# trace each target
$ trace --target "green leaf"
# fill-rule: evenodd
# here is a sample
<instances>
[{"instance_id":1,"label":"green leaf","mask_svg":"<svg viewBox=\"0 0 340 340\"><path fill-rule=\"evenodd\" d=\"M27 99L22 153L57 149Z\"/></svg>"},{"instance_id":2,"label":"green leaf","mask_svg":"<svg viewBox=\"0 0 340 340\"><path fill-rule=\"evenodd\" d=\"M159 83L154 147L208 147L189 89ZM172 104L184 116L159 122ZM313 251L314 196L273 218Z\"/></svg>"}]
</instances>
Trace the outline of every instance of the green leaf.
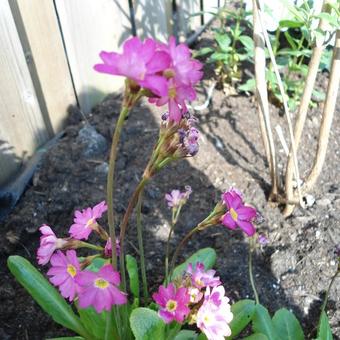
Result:
<instances>
[{"instance_id":1,"label":"green leaf","mask_svg":"<svg viewBox=\"0 0 340 340\"><path fill-rule=\"evenodd\" d=\"M78 312L81 320L88 332L92 334L94 339L104 339L105 335L106 321L106 316L107 312L97 313L92 307L84 309L78 308Z\"/></svg>"},{"instance_id":2,"label":"green leaf","mask_svg":"<svg viewBox=\"0 0 340 340\"><path fill-rule=\"evenodd\" d=\"M253 316L252 323L252 325L254 333L261 333L265 335L271 340L279 340L280 338L276 333L273 323L267 309L263 306L261 304L257 304L255 307L255 312Z\"/></svg>"},{"instance_id":3,"label":"green leaf","mask_svg":"<svg viewBox=\"0 0 340 340\"><path fill-rule=\"evenodd\" d=\"M303 331L299 322L292 312L282 307L282 309L277 310L272 320L277 334L280 334L280 337L286 340L303 340L304 336Z\"/></svg>"},{"instance_id":4,"label":"green leaf","mask_svg":"<svg viewBox=\"0 0 340 340\"><path fill-rule=\"evenodd\" d=\"M256 86L256 82L254 78L251 78L247 80L246 83L239 86L238 85L238 90L246 92L253 92L255 90Z\"/></svg>"},{"instance_id":5,"label":"green leaf","mask_svg":"<svg viewBox=\"0 0 340 340\"><path fill-rule=\"evenodd\" d=\"M289 31L285 31L284 34L288 42L293 50L297 50L298 46L298 40L293 38L289 33Z\"/></svg>"},{"instance_id":6,"label":"green leaf","mask_svg":"<svg viewBox=\"0 0 340 340\"><path fill-rule=\"evenodd\" d=\"M317 340L333 340L332 332L330 327L328 319L327 314L323 311L321 315L319 323L317 336Z\"/></svg>"},{"instance_id":7,"label":"green leaf","mask_svg":"<svg viewBox=\"0 0 340 340\"><path fill-rule=\"evenodd\" d=\"M327 13L323 12L316 16L318 18L322 19L326 21L332 26L336 28L340 25L339 24L337 17L332 15L329 13Z\"/></svg>"},{"instance_id":8,"label":"green leaf","mask_svg":"<svg viewBox=\"0 0 340 340\"><path fill-rule=\"evenodd\" d=\"M228 59L228 55L226 53L216 52L214 53L210 56L209 61L213 62L218 61L224 60L227 61Z\"/></svg>"},{"instance_id":9,"label":"green leaf","mask_svg":"<svg viewBox=\"0 0 340 340\"><path fill-rule=\"evenodd\" d=\"M242 340L269 340L267 336L261 333L254 333L256 334L252 334L252 335L245 338L242 338Z\"/></svg>"},{"instance_id":10,"label":"green leaf","mask_svg":"<svg viewBox=\"0 0 340 340\"><path fill-rule=\"evenodd\" d=\"M253 50L254 48L254 43L252 38L248 36L243 35L239 37L240 42L244 45L247 50Z\"/></svg>"},{"instance_id":11,"label":"green leaf","mask_svg":"<svg viewBox=\"0 0 340 340\"><path fill-rule=\"evenodd\" d=\"M175 336L174 340L197 340L198 334L196 332L189 330L182 330Z\"/></svg>"},{"instance_id":12,"label":"green leaf","mask_svg":"<svg viewBox=\"0 0 340 340\"><path fill-rule=\"evenodd\" d=\"M175 268L173 272L171 281L175 278L181 276L185 272L187 268L190 263L195 267L198 262L200 262L204 264L206 270L211 269L214 265L216 261L216 251L212 248L203 248L196 252L192 255L183 263Z\"/></svg>"},{"instance_id":13,"label":"green leaf","mask_svg":"<svg viewBox=\"0 0 340 340\"><path fill-rule=\"evenodd\" d=\"M31 263L21 256L10 256L7 261L7 264L11 272L17 280L28 292L35 300L40 305L42 309L52 317L54 321L84 337L89 337L79 318L73 311L71 307L61 296L58 292L43 276Z\"/></svg>"},{"instance_id":14,"label":"green leaf","mask_svg":"<svg viewBox=\"0 0 340 340\"><path fill-rule=\"evenodd\" d=\"M75 336L73 337L66 337L50 338L46 340L86 340L82 337Z\"/></svg>"},{"instance_id":15,"label":"green leaf","mask_svg":"<svg viewBox=\"0 0 340 340\"><path fill-rule=\"evenodd\" d=\"M313 99L314 100L320 102L324 100L325 100L325 93L317 90L315 88L312 93Z\"/></svg>"},{"instance_id":16,"label":"green leaf","mask_svg":"<svg viewBox=\"0 0 340 340\"><path fill-rule=\"evenodd\" d=\"M132 256L130 255L126 255L126 267L128 272L130 285L130 289L135 298L139 299L139 284L138 267L136 259Z\"/></svg>"},{"instance_id":17,"label":"green leaf","mask_svg":"<svg viewBox=\"0 0 340 340\"><path fill-rule=\"evenodd\" d=\"M199 335L197 339L198 340L207 340L207 338L205 334L203 333L199 334Z\"/></svg>"},{"instance_id":18,"label":"green leaf","mask_svg":"<svg viewBox=\"0 0 340 340\"><path fill-rule=\"evenodd\" d=\"M215 38L219 46L223 52L228 52L229 49L228 49L231 43L231 39L230 38L227 34L223 34L217 33L215 36Z\"/></svg>"},{"instance_id":19,"label":"green leaf","mask_svg":"<svg viewBox=\"0 0 340 340\"><path fill-rule=\"evenodd\" d=\"M90 265L86 267L86 269L94 272L98 272L102 266L103 266L108 263L109 263L109 260L106 260L102 258L95 258Z\"/></svg>"},{"instance_id":20,"label":"green leaf","mask_svg":"<svg viewBox=\"0 0 340 340\"><path fill-rule=\"evenodd\" d=\"M288 20L281 20L279 23L280 28L298 28L303 26L304 24L304 23L300 21Z\"/></svg>"},{"instance_id":21,"label":"green leaf","mask_svg":"<svg viewBox=\"0 0 340 340\"><path fill-rule=\"evenodd\" d=\"M210 47L205 47L203 48L199 49L201 50L195 51L193 53L193 57L196 58L202 56L204 56L210 53L214 52L214 49Z\"/></svg>"},{"instance_id":22,"label":"green leaf","mask_svg":"<svg viewBox=\"0 0 340 340\"><path fill-rule=\"evenodd\" d=\"M245 299L237 302L231 306L231 310L233 314L233 319L230 324L231 332L232 330L232 336L229 338L232 338L236 336L249 324L252 319L255 312L255 303L253 300Z\"/></svg>"},{"instance_id":23,"label":"green leaf","mask_svg":"<svg viewBox=\"0 0 340 340\"><path fill-rule=\"evenodd\" d=\"M138 308L131 312L130 321L130 326L134 335L137 340L149 340L153 339L162 340L164 339L165 324L163 320L160 318L156 312L150 309L146 308Z\"/></svg>"}]
</instances>

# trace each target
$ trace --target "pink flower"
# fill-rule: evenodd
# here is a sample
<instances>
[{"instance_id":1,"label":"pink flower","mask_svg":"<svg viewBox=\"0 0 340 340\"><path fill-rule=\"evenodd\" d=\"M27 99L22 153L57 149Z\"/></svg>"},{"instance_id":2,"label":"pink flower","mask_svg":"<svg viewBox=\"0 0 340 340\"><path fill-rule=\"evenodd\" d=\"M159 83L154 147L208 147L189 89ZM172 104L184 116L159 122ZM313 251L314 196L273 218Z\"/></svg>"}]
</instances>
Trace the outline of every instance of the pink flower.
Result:
<instances>
[{"instance_id":1,"label":"pink flower","mask_svg":"<svg viewBox=\"0 0 340 340\"><path fill-rule=\"evenodd\" d=\"M77 258L75 250L68 250L65 257L64 252L58 251L51 257L51 264L52 266L47 273L48 276L51 276L50 281L54 285L59 287L59 291L64 298L67 298L71 301L73 301L76 295L77 291L77 285L75 281L75 277L80 270L80 265Z\"/></svg>"},{"instance_id":2,"label":"pink flower","mask_svg":"<svg viewBox=\"0 0 340 340\"><path fill-rule=\"evenodd\" d=\"M41 234L40 241L40 246L38 249L37 254L37 258L38 262L40 265L44 265L48 263L49 262L52 255L56 249L60 249L68 242L66 241L57 237L49 226L44 224L44 225L39 228L40 231L42 235Z\"/></svg>"},{"instance_id":3,"label":"pink flower","mask_svg":"<svg viewBox=\"0 0 340 340\"><path fill-rule=\"evenodd\" d=\"M110 258L112 255L112 245L111 238L109 238L106 243L104 250L104 253L105 257ZM120 242L118 238L116 238L116 253L118 257L120 254Z\"/></svg>"},{"instance_id":4,"label":"pink flower","mask_svg":"<svg viewBox=\"0 0 340 340\"><path fill-rule=\"evenodd\" d=\"M253 207L245 206L241 194L237 190L232 189L224 193L222 198L227 207L228 211L226 213L222 218L222 224L230 229L234 229L238 226L249 236L253 236L255 232L255 228L252 221L256 216L256 211Z\"/></svg>"},{"instance_id":5,"label":"pink flower","mask_svg":"<svg viewBox=\"0 0 340 340\"><path fill-rule=\"evenodd\" d=\"M172 190L171 192L166 194L165 197L166 200L169 208L177 208L185 204L189 197L192 192L192 190L190 186L187 186L185 187L186 191L182 192L179 190Z\"/></svg>"},{"instance_id":6,"label":"pink flower","mask_svg":"<svg viewBox=\"0 0 340 340\"><path fill-rule=\"evenodd\" d=\"M214 276L216 272L215 270L209 270L205 271L204 263L198 262L194 271L193 266L190 262L186 271L189 275L190 275L192 284L195 288L201 289L205 287L215 287L221 284L219 277Z\"/></svg>"},{"instance_id":7,"label":"pink flower","mask_svg":"<svg viewBox=\"0 0 340 340\"><path fill-rule=\"evenodd\" d=\"M136 36L125 41L123 48L123 53L119 54L114 52L105 52L103 51L99 54L104 64L96 64L94 67L95 70L102 73L108 73L114 75L124 76L136 82L142 87L146 88L153 92L157 96L161 96L167 94L167 80L158 73L169 67L171 59L169 54L165 51L161 51L157 50L158 46L156 42L152 39L147 39L143 42Z\"/></svg>"},{"instance_id":8,"label":"pink flower","mask_svg":"<svg viewBox=\"0 0 340 340\"><path fill-rule=\"evenodd\" d=\"M158 292L153 294L153 298L156 303L160 306L159 316L166 322L164 323L169 323L175 320L179 323L182 323L190 311L188 305L190 301L190 297L186 288L182 287L176 290L174 283L169 283L168 287L160 286Z\"/></svg>"},{"instance_id":9,"label":"pink flower","mask_svg":"<svg viewBox=\"0 0 340 340\"><path fill-rule=\"evenodd\" d=\"M223 286L213 287L210 291L210 287L207 287L204 298L204 302L197 312L197 325L200 330L207 336L208 340L224 340L226 337L231 335L231 330L229 324L233 318L233 315L231 311L231 307L229 303L229 299L225 295L225 291Z\"/></svg>"},{"instance_id":10,"label":"pink flower","mask_svg":"<svg viewBox=\"0 0 340 340\"><path fill-rule=\"evenodd\" d=\"M70 228L69 232L73 238L80 240L81 239L85 239L87 240L92 230L96 229L97 225L97 219L102 217L103 213L107 211L107 206L104 200L92 208L83 209L81 213L78 209L75 213L74 224Z\"/></svg>"},{"instance_id":11,"label":"pink flower","mask_svg":"<svg viewBox=\"0 0 340 340\"><path fill-rule=\"evenodd\" d=\"M113 270L112 265L108 264L102 267L98 272L94 272L85 270L77 274L75 280L79 287L79 308L86 308L92 305L98 313L102 312L103 310L110 311L113 305L119 305L127 303L127 298L125 293L121 292L117 286L120 284L120 276L118 272Z\"/></svg>"},{"instance_id":12,"label":"pink flower","mask_svg":"<svg viewBox=\"0 0 340 340\"><path fill-rule=\"evenodd\" d=\"M269 239L266 237L267 236L263 234L259 234L258 238L258 242L263 246L267 245L269 243Z\"/></svg>"}]
</instances>

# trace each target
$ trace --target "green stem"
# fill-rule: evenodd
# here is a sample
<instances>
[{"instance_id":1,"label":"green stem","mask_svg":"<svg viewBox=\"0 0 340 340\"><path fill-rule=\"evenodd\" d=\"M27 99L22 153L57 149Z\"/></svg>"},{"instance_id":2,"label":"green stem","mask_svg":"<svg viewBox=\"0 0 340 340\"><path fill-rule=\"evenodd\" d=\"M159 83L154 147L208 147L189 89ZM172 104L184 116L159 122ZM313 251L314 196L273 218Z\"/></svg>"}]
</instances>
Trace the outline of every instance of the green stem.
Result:
<instances>
[{"instance_id":1,"label":"green stem","mask_svg":"<svg viewBox=\"0 0 340 340\"><path fill-rule=\"evenodd\" d=\"M252 246L254 241L254 237L249 240L249 248L248 259L248 263L249 277L251 285L254 295L256 303L257 304L259 304L259 297L256 288L253 276L252 263Z\"/></svg>"},{"instance_id":2,"label":"green stem","mask_svg":"<svg viewBox=\"0 0 340 340\"><path fill-rule=\"evenodd\" d=\"M79 241L79 246L78 244L77 248L86 248L94 250L102 251L104 249L103 247L94 245L83 241Z\"/></svg>"},{"instance_id":3,"label":"green stem","mask_svg":"<svg viewBox=\"0 0 340 340\"><path fill-rule=\"evenodd\" d=\"M339 269L333 276L331 280L327 290L326 293L321 309L321 314L325 311L328 300L329 294L332 286L336 278L340 272Z\"/></svg>"},{"instance_id":4,"label":"green stem","mask_svg":"<svg viewBox=\"0 0 340 340\"><path fill-rule=\"evenodd\" d=\"M143 289L143 295L145 299L145 302L148 298L148 290L146 272L145 259L143 241L143 236L141 216L142 202L143 194L143 190L139 193L138 200L136 209L137 217L137 233L139 249L140 257L141 272Z\"/></svg>"},{"instance_id":5,"label":"green stem","mask_svg":"<svg viewBox=\"0 0 340 340\"><path fill-rule=\"evenodd\" d=\"M114 182L115 164L117 156L117 149L122 129L127 115L129 111L129 107L122 107L115 129L112 141L110 156L109 167L107 179L107 196L108 216L109 232L111 240L112 248L112 265L115 270L117 270L117 264L116 241L114 219L113 198L114 186Z\"/></svg>"}]
</instances>

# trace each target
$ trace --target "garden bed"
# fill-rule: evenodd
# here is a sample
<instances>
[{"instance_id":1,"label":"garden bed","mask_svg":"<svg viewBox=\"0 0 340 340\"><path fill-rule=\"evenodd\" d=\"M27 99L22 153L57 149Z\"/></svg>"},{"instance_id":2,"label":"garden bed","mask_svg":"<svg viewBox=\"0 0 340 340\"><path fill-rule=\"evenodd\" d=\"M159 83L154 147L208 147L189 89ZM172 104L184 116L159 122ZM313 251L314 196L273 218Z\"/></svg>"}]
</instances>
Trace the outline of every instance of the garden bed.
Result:
<instances>
[{"instance_id":1,"label":"garden bed","mask_svg":"<svg viewBox=\"0 0 340 340\"><path fill-rule=\"evenodd\" d=\"M256 254L254 264L255 279L261 302L272 312L281 307L292 309L303 324L308 340L314 334L324 293L337 266L334 250L336 244L340 244L339 231L340 195L339 150L340 120L339 113L335 115L325 166L313 193L316 203L308 210L296 209L293 216L288 219L283 219L279 207L267 202L270 186L267 166L259 130L256 105L252 97L240 96L226 96L222 90L215 90L209 108L197 113L202 136L198 156L173 164L157 175L147 187L142 210L146 244L147 269L153 280L153 292L163 279L164 248L169 229L170 213L163 199L166 192L189 185L194 189L190 200L184 208L172 242L173 247L188 230L205 217L215 205L222 191L233 186L243 191L246 202L256 207L265 219L257 228L268 236L270 243ZM109 145L121 103L121 97L112 95L95 107L85 120L77 109L71 110L64 136L47 154L17 206L1 227L0 334L0 339L42 339L67 334L46 315L10 274L6 266L6 258L12 254L20 254L36 264L35 256L39 241L39 227L44 223L51 225L58 236L65 237L71 224L74 210L93 205L105 199L105 188ZM144 99L131 113L123 130L117 164L117 178L115 208L120 219L129 198L142 173L158 134L161 111L150 105ZM247 241L241 231L231 231L223 226L209 229L193 238L186 248L182 258L203 247L210 246L217 250L218 258L216 267L229 296L233 301L252 296L247 267L248 247ZM301 175L305 174L312 164L321 112L320 107L310 111L299 153ZM340 339L340 280L333 287L327 309L335 338ZM132 254L136 255L136 238L133 218L129 227L128 246ZM277 108L271 106L273 125L286 126L285 118L280 115ZM213 76L208 68L199 97L199 103L204 100L203 86L208 87ZM209 44L211 40L208 31L203 37L200 44ZM327 82L326 75L318 83L324 88ZM285 159L284 150L279 150L279 158ZM340 102L335 111L340 113Z\"/></svg>"}]
</instances>

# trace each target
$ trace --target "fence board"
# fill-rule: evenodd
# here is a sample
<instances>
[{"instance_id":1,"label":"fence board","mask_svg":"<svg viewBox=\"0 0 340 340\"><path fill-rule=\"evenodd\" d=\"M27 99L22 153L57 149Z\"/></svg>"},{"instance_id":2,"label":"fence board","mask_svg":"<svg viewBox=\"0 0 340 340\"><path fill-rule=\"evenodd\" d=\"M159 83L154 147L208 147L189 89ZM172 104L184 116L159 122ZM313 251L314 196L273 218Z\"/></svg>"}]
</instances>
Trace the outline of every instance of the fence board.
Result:
<instances>
[{"instance_id":1,"label":"fence board","mask_svg":"<svg viewBox=\"0 0 340 340\"><path fill-rule=\"evenodd\" d=\"M201 12L200 4L200 0L177 0L176 4L177 10L177 22L178 34L180 41L184 41L188 36L201 26L201 15L193 16L189 16L195 13Z\"/></svg>"},{"instance_id":2,"label":"fence board","mask_svg":"<svg viewBox=\"0 0 340 340\"><path fill-rule=\"evenodd\" d=\"M172 9L172 0L157 0L153 1L147 0L134 0L133 3L135 15L135 20L137 35L141 38L153 37L165 43L168 39L169 35L173 34Z\"/></svg>"},{"instance_id":3,"label":"fence board","mask_svg":"<svg viewBox=\"0 0 340 340\"><path fill-rule=\"evenodd\" d=\"M208 11L216 13L218 10L219 5L219 1L217 0L203 0L203 9L205 12ZM209 13L204 13L204 23L207 23L210 19L214 17L214 15Z\"/></svg>"},{"instance_id":4,"label":"fence board","mask_svg":"<svg viewBox=\"0 0 340 340\"><path fill-rule=\"evenodd\" d=\"M63 34L70 66L80 106L83 111L87 112L107 94L116 90L123 85L123 78L111 77L105 74L99 74L93 70L93 65L100 60L98 55L101 50L112 51L117 49L125 39L131 35L131 27L129 11L128 0L56 0L55 2Z\"/></svg>"},{"instance_id":5,"label":"fence board","mask_svg":"<svg viewBox=\"0 0 340 340\"><path fill-rule=\"evenodd\" d=\"M71 77L67 62L55 9L52 1L30 0L16 0L16 6L12 6L12 12L16 21L19 33L26 56L29 56L28 60L34 85L37 93L41 109L44 116L46 125L54 132L60 131L62 123L67 114L67 106L76 104L76 100Z\"/></svg>"},{"instance_id":6,"label":"fence board","mask_svg":"<svg viewBox=\"0 0 340 340\"><path fill-rule=\"evenodd\" d=\"M39 145L46 141L48 137L33 85L12 14L7 0L0 0L0 67L1 71L0 84L0 175L0 185L4 183L14 172L20 165L21 157L25 154L30 155L35 149Z\"/></svg>"}]
</instances>

